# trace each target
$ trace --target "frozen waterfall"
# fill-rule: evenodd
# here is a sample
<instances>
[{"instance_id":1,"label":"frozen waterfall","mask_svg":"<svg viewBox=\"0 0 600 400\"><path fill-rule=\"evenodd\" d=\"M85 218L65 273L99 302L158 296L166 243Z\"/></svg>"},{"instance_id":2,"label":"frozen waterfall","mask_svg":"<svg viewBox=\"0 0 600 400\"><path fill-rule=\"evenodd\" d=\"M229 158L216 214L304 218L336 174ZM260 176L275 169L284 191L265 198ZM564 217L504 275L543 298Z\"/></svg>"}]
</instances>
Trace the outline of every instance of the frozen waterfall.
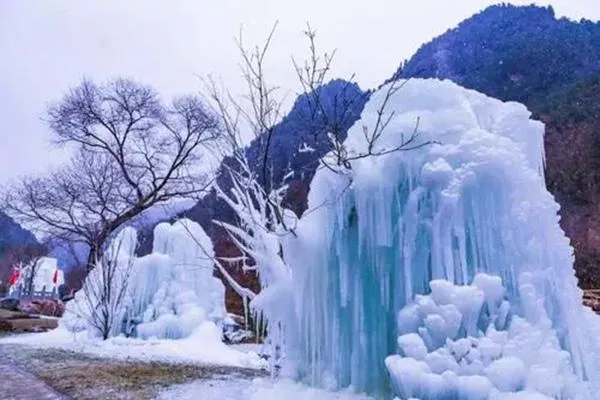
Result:
<instances>
[{"instance_id":1,"label":"frozen waterfall","mask_svg":"<svg viewBox=\"0 0 600 400\"><path fill-rule=\"evenodd\" d=\"M592 398L600 392L600 320L583 306L573 268L573 251L558 223L558 206L544 186L543 124L530 119L530 113L522 104L501 102L448 81L411 80L391 96L386 111L395 113L377 145L379 150L394 148L418 126L419 140L436 142L420 149L352 160L351 171L336 173L325 167L318 171L310 187L309 211L300 221L295 237L285 238L284 255L293 272L295 318L286 330L287 371L295 377L320 386L336 388L351 386L357 390L392 397L406 398L419 394L425 399L459 399L457 388L443 380L452 368L437 364L433 371L422 358L465 345L460 339L480 342L521 329L532 331L534 340L517 342L530 357L496 363L496 375L512 368L521 369L516 380L485 377L481 369L466 374L482 390L464 398L487 398L493 393L528 390L539 398ZM350 152L362 153L367 147L363 128L372 129L387 92L387 85L373 94L360 119L350 131L345 144ZM400 378L408 360L413 360L409 369L424 386L420 371L438 388L430 392L416 390ZM455 297L441 301L426 301L432 279L447 289ZM540 359L549 354L545 349L565 358L555 369L540 370ZM415 300L418 305L413 327L402 316ZM480 281L493 284L484 290L470 284L480 272ZM534 383L549 379L556 385L547 391ZM549 345L535 344L535 338L547 338ZM412 350L403 354L403 343L409 343ZM500 311L504 320L497 322Z\"/></svg>"},{"instance_id":2,"label":"frozen waterfall","mask_svg":"<svg viewBox=\"0 0 600 400\"><path fill-rule=\"evenodd\" d=\"M226 317L225 302L225 289L221 281L213 276L214 253L211 240L197 223L187 219L181 219L172 224L162 223L156 226L154 233L153 252L136 260L129 289L129 299L126 310L126 320L129 325L125 330L128 334L143 338L152 338L178 339L190 336L194 330L207 321L219 324Z\"/></svg>"},{"instance_id":3,"label":"frozen waterfall","mask_svg":"<svg viewBox=\"0 0 600 400\"><path fill-rule=\"evenodd\" d=\"M225 306L225 289L221 281L213 276L214 251L211 241L199 224L187 219L182 219L172 223L160 223L154 230L153 253L142 257L136 257L137 237L135 229L128 227L122 230L109 246L106 256L88 275L83 288L67 306L61 325L71 331L87 331L92 336L101 336L101 324L110 324L110 336L124 335L147 339L179 339L192 336L197 330L214 332L218 338L221 333L220 326L227 316ZM112 292L111 301L99 300L106 297ZM101 315L110 315L107 321ZM108 259L113 266L104 264ZM111 290L106 293L106 286Z\"/></svg>"}]
</instances>

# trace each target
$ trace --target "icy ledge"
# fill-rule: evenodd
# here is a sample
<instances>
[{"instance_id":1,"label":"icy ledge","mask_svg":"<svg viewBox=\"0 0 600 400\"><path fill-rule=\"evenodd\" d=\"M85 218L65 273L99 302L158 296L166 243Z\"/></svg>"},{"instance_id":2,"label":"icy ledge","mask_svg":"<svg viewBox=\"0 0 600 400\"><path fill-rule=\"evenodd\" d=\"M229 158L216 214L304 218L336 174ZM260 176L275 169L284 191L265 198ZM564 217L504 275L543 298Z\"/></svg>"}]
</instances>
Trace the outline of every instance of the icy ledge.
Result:
<instances>
[{"instance_id":1,"label":"icy ledge","mask_svg":"<svg viewBox=\"0 0 600 400\"><path fill-rule=\"evenodd\" d=\"M417 295L415 301L402 309L398 315L398 328L401 335L397 338L399 354L388 357L385 362L391 377L394 392L402 398L418 398L424 400L462 399L466 400L501 399L588 399L592 397L588 388L579 384L572 367L570 354L561 348L558 337L542 305L537 298L530 274L524 273L519 276L519 289L521 304L511 306L504 298L505 290L499 277L478 273L471 285L459 286L445 280L435 280L430 283L431 294L426 296ZM511 309L521 309L523 316L512 315Z\"/></svg>"}]
</instances>

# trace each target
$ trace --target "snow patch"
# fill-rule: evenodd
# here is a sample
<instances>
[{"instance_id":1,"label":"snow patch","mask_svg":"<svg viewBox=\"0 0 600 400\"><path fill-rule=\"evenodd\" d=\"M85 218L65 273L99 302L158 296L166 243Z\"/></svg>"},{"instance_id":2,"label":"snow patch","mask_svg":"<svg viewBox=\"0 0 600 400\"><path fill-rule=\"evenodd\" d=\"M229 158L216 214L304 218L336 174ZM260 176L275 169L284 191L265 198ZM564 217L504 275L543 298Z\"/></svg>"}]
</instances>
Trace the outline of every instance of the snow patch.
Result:
<instances>
[{"instance_id":1,"label":"snow patch","mask_svg":"<svg viewBox=\"0 0 600 400\"><path fill-rule=\"evenodd\" d=\"M180 385L163 391L157 399L162 400L242 400L320 400L374 400L370 397L354 393L349 390L338 392L332 392L303 385L289 380L274 381L263 379L248 380L232 377L222 377L224 378L199 381L190 384Z\"/></svg>"},{"instance_id":2,"label":"snow patch","mask_svg":"<svg viewBox=\"0 0 600 400\"><path fill-rule=\"evenodd\" d=\"M102 340L91 338L85 332L73 333L61 328L46 332L11 336L0 339L0 344L17 344L40 348L54 348L79 352L99 357L124 360L129 359L144 361L153 361L179 363L191 363L259 369L265 369L267 364L253 349L233 348L221 342L219 329L212 322L206 322L199 327L187 338L177 340L161 339L145 340L120 336Z\"/></svg>"}]
</instances>

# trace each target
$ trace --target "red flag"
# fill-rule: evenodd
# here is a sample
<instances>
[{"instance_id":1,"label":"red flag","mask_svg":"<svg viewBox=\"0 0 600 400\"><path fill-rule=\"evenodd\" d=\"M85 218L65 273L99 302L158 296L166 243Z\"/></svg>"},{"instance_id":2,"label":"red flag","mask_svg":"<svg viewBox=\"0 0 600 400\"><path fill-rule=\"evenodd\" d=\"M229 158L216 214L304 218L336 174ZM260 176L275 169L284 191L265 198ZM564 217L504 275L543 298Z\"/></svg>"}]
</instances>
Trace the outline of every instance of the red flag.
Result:
<instances>
[{"instance_id":1,"label":"red flag","mask_svg":"<svg viewBox=\"0 0 600 400\"><path fill-rule=\"evenodd\" d=\"M21 272L17 269L13 269L13 270L8 280L9 287L10 286L12 286L16 284L19 279L20 273Z\"/></svg>"},{"instance_id":2,"label":"red flag","mask_svg":"<svg viewBox=\"0 0 600 400\"><path fill-rule=\"evenodd\" d=\"M55 286L57 284L58 278L58 270L57 268L54 272L52 279L52 282Z\"/></svg>"}]
</instances>

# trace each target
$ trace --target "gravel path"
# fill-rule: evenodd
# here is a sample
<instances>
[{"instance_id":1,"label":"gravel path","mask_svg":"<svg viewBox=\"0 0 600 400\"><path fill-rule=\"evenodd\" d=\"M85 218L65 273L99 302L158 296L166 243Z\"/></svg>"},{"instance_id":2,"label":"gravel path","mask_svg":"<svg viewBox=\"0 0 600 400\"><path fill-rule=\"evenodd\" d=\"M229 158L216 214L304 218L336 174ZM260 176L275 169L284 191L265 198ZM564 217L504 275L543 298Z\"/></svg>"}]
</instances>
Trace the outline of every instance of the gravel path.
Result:
<instances>
[{"instance_id":1,"label":"gravel path","mask_svg":"<svg viewBox=\"0 0 600 400\"><path fill-rule=\"evenodd\" d=\"M67 400L68 398L58 393L52 388L36 377L11 364L0 364L0 395L3 400Z\"/></svg>"}]
</instances>

